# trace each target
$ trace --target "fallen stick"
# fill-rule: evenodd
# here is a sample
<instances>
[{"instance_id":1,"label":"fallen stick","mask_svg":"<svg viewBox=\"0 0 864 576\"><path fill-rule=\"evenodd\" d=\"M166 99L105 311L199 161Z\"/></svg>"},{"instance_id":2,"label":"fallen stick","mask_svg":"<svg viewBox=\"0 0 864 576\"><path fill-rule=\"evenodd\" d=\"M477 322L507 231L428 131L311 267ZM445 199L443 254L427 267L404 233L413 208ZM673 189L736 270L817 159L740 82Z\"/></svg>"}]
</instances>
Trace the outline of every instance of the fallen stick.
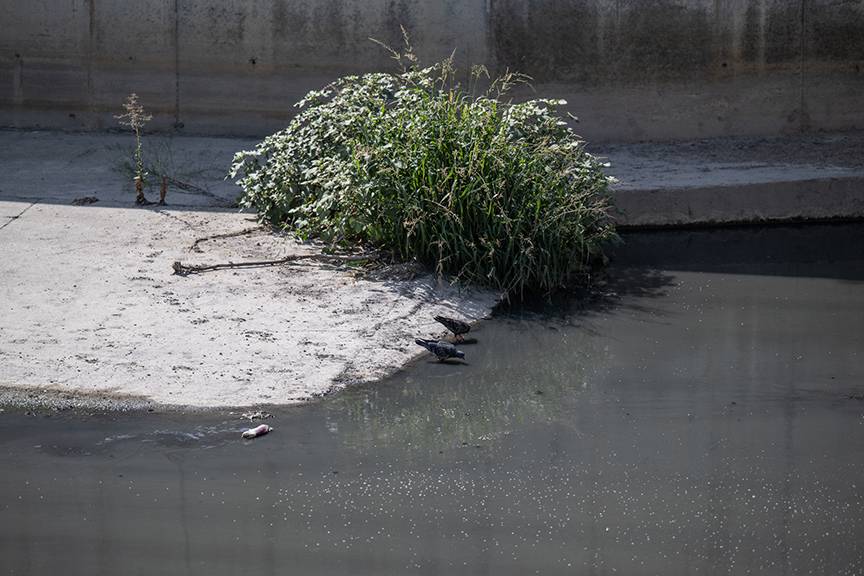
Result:
<instances>
[{"instance_id":1,"label":"fallen stick","mask_svg":"<svg viewBox=\"0 0 864 576\"><path fill-rule=\"evenodd\" d=\"M199 244L203 242L211 240L228 238L246 235L254 232L263 230L263 226L255 226L257 227L247 228L239 231L212 235L196 239L190 248L190 250L200 252Z\"/></svg>"},{"instance_id":2,"label":"fallen stick","mask_svg":"<svg viewBox=\"0 0 864 576\"><path fill-rule=\"evenodd\" d=\"M359 255L327 255L323 254L291 255L280 259L239 262L230 262L205 265L188 265L176 260L172 265L175 275L186 276L203 272L225 269L247 268L273 266L304 260L311 260L329 263L337 263L356 262L370 260L375 260L380 256L376 253Z\"/></svg>"}]
</instances>

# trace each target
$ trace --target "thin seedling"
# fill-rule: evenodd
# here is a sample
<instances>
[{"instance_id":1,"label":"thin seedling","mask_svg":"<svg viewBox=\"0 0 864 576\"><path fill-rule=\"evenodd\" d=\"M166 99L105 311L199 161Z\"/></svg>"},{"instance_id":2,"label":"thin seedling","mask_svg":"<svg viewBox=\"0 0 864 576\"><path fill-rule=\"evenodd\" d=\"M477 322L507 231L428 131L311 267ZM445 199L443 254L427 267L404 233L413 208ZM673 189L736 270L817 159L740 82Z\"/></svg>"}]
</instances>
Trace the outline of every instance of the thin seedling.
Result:
<instances>
[{"instance_id":1,"label":"thin seedling","mask_svg":"<svg viewBox=\"0 0 864 576\"><path fill-rule=\"evenodd\" d=\"M147 202L144 196L143 189L147 175L144 168L141 133L144 127L152 118L151 114L147 114L142 104L139 102L137 94L133 92L127 98L123 105L126 113L114 116L121 125L131 128L134 132L135 136L135 146L134 155L135 173L134 180L137 194L136 199L136 203L143 204Z\"/></svg>"}]
</instances>

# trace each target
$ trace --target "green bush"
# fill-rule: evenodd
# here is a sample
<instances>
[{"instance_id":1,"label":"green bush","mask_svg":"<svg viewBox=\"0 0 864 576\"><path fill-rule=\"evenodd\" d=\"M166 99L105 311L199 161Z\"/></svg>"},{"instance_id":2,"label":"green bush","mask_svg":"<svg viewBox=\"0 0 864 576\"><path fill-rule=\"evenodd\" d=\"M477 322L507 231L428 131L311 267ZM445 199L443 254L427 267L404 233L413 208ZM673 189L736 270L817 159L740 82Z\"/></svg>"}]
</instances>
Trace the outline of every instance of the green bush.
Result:
<instances>
[{"instance_id":1,"label":"green bush","mask_svg":"<svg viewBox=\"0 0 864 576\"><path fill-rule=\"evenodd\" d=\"M322 90L311 92L297 105L301 110L286 129L268 137L253 150L236 154L231 173L243 190L242 205L256 209L263 220L292 229L303 238L317 238L334 244L361 243L389 250L402 259L414 258L464 282L490 286L514 295L529 291L551 292L585 269L606 241L615 237L614 225L609 216L608 183L600 162L584 150L584 143L555 112L564 101L541 99L516 104L501 99L521 77L510 73L492 82L489 89L476 96L456 85L451 59L421 70L410 51L396 57L411 64L399 74L378 73L344 77ZM483 67L475 67L469 84L475 87L486 73Z\"/></svg>"}]
</instances>

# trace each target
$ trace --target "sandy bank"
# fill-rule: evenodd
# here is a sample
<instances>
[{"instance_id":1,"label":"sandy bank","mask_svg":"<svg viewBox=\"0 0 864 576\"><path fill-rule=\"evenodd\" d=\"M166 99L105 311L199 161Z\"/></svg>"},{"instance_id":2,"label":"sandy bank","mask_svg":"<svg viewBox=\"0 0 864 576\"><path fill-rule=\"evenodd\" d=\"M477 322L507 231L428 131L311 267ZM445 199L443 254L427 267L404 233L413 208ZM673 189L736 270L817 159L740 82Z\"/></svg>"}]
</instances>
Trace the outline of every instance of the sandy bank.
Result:
<instances>
[{"instance_id":1,"label":"sandy bank","mask_svg":"<svg viewBox=\"0 0 864 576\"><path fill-rule=\"evenodd\" d=\"M476 319L487 315L496 301L492 293L458 291L426 275L415 278L362 279L346 268L306 261L276 267L216 271L183 277L172 274L171 262L201 263L268 259L317 250L261 229L247 214L228 212L68 206L38 203L29 205L5 202L4 211L24 213L0 231L0 275L3 279L0 311L0 383L17 387L49 388L73 392L143 397L158 403L207 407L297 403L353 381L369 381L391 373L418 353L412 338L441 332L431 316L442 313ZM248 234L204 241L192 248L196 239L252 229Z\"/></svg>"},{"instance_id":2,"label":"sandy bank","mask_svg":"<svg viewBox=\"0 0 864 576\"><path fill-rule=\"evenodd\" d=\"M384 274L364 279L344 267L309 261L275 267L217 271L185 277L173 275L172 264L177 259L189 264L281 258L290 254L314 253L317 249L259 228L253 217L230 207L239 190L223 179L233 153L251 142L213 138L145 139L145 149L161 155L161 162L174 165L177 177L194 183L207 194L170 189L167 208L135 207L128 177L120 168L131 143L129 135L0 132L0 256L0 382L8 398L24 399L28 390L78 395L82 398L116 398L118 405L162 404L203 407L298 403L356 381L371 381L393 372L422 351L412 339L442 332L431 316L442 313L474 320L487 316L496 301L495 293L458 290L431 277ZM99 198L93 205L73 206L73 199L88 196ZM252 230L244 234L194 243L197 239Z\"/></svg>"}]
</instances>

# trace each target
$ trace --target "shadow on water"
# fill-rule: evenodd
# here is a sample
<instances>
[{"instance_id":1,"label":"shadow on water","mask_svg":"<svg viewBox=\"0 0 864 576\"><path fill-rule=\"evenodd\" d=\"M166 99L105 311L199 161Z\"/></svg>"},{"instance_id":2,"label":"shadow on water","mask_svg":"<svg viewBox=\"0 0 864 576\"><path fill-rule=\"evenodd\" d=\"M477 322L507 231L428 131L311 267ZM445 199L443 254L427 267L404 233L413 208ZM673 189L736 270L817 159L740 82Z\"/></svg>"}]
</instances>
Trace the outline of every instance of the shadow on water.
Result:
<instances>
[{"instance_id":1,"label":"shadow on water","mask_svg":"<svg viewBox=\"0 0 864 576\"><path fill-rule=\"evenodd\" d=\"M440 363L423 356L399 376L380 383L361 385L343 392L322 406L325 412L335 412L357 424L344 439L357 448L404 443L415 446L450 447L476 444L478 438L488 441L508 432L511 427L553 421L585 395L585 389L608 360L604 352L604 331L594 326L594 320L610 313L639 314L646 323L662 322L665 311L652 305L652 300L663 297L674 284L674 277L660 270L645 268L622 268L595 280L590 286L546 299L516 302L497 308L493 321L482 323L471 331L478 345L465 348L468 361L461 367L453 363Z\"/></svg>"},{"instance_id":2,"label":"shadow on water","mask_svg":"<svg viewBox=\"0 0 864 576\"><path fill-rule=\"evenodd\" d=\"M698 229L671 231L647 231L623 233L624 242L613 255L616 265L624 267L632 266L661 268L667 270L680 270L746 274L823 277L857 281L864 281L864 261L861 256L864 243L864 227L854 223L803 224L795 226L735 227L720 230Z\"/></svg>"},{"instance_id":3,"label":"shadow on water","mask_svg":"<svg viewBox=\"0 0 864 576\"><path fill-rule=\"evenodd\" d=\"M499 307L496 311L496 319L512 319L522 321L534 320L545 324L556 323L564 325L575 325L586 319L618 309L634 311L651 312L651 299L663 297L675 283L673 275L659 269L646 267L618 267L611 271L602 271L596 274L583 286L557 293L550 298L536 298L520 301L514 301Z\"/></svg>"},{"instance_id":4,"label":"shadow on water","mask_svg":"<svg viewBox=\"0 0 864 576\"><path fill-rule=\"evenodd\" d=\"M384 382L351 388L307 407L272 408L274 433L246 443L238 435L250 423L227 413L52 415L26 416L10 408L0 416L0 556L5 573L56 573L265 574L688 574L692 573L859 574L864 570L864 401L864 361L864 293L859 284L864 254L828 245L860 237L864 225L739 231L630 234L609 273L589 290L559 301L511 305L471 331L478 343L465 347L467 366L418 360ZM765 243L754 248L766 261L750 256L746 244ZM825 246L825 258L809 246Z\"/></svg>"}]
</instances>

